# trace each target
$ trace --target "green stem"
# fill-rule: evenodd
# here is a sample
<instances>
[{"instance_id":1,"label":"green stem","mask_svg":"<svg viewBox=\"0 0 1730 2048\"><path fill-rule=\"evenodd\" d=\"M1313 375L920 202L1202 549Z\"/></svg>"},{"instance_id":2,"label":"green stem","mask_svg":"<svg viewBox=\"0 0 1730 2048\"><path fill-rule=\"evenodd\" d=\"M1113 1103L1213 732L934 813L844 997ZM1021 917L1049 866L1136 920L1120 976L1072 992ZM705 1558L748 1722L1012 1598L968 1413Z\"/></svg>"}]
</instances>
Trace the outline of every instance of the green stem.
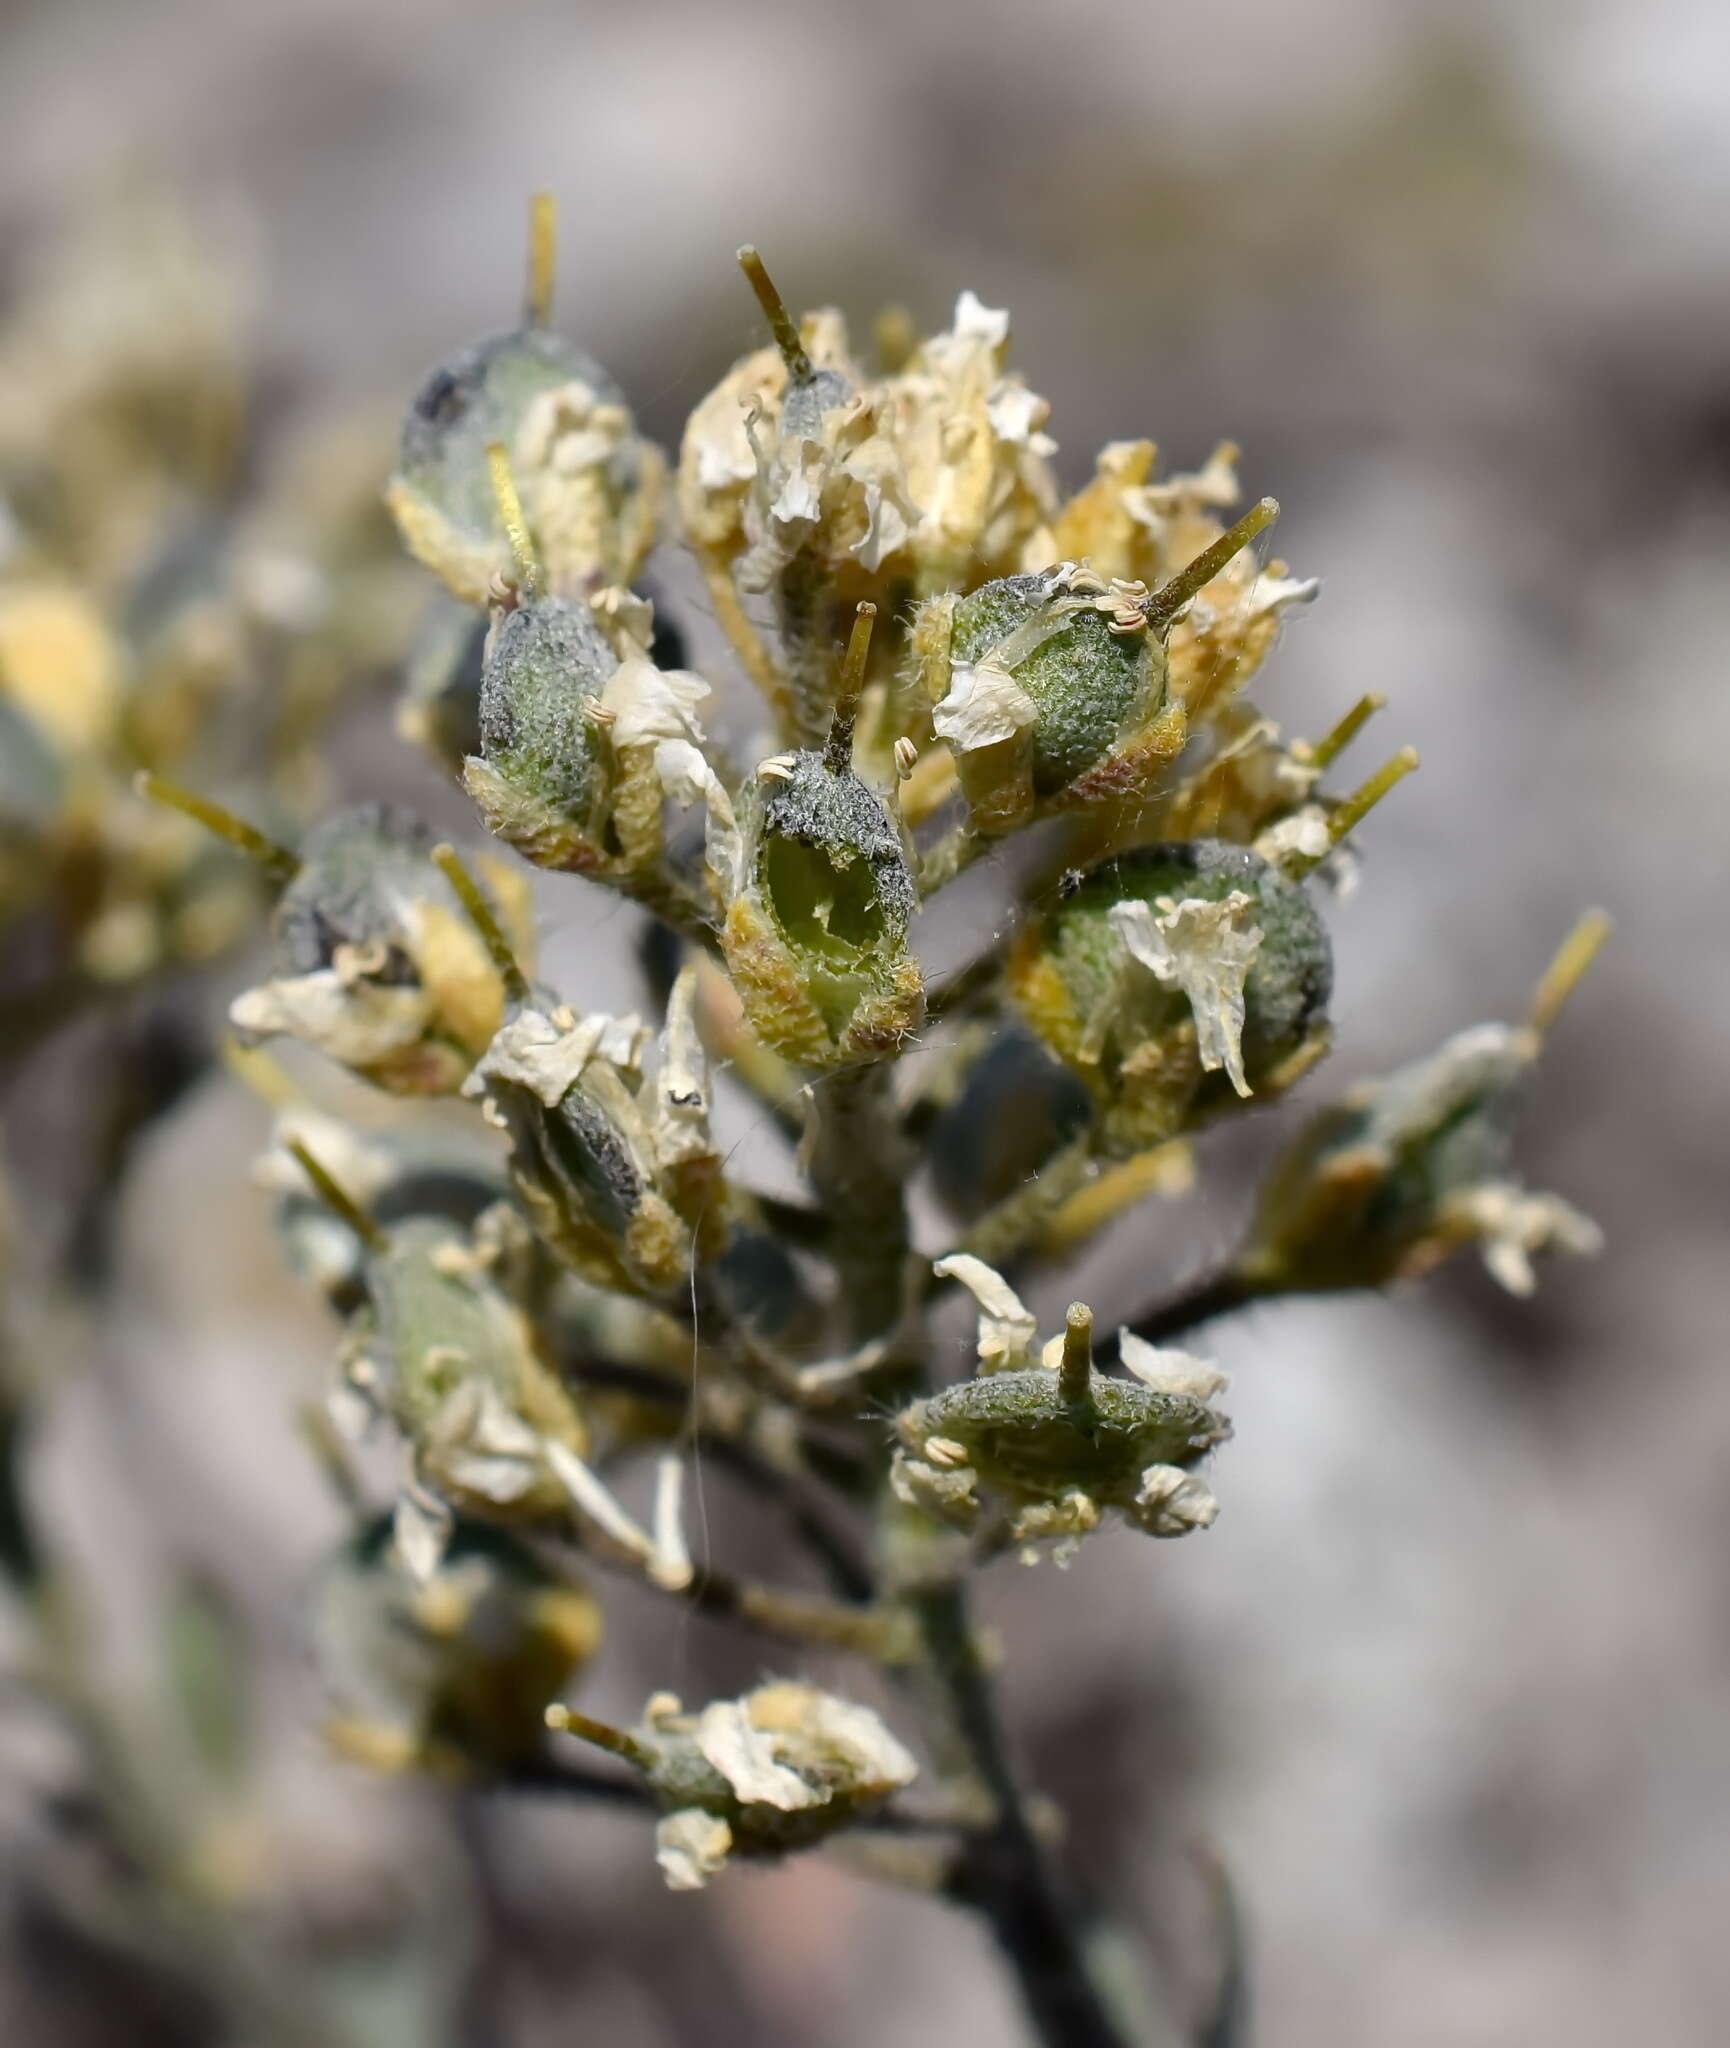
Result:
<instances>
[{"instance_id":1,"label":"green stem","mask_svg":"<svg viewBox=\"0 0 1730 2048\"><path fill-rule=\"evenodd\" d=\"M912 1163L902 1136L888 1068L872 1066L844 1070L819 1080L813 1088L808 1176L821 1208L837 1222L832 1254L840 1282L849 1342L860 1345L888 1330L902 1314L910 1242L904 1188Z\"/></svg>"}]
</instances>

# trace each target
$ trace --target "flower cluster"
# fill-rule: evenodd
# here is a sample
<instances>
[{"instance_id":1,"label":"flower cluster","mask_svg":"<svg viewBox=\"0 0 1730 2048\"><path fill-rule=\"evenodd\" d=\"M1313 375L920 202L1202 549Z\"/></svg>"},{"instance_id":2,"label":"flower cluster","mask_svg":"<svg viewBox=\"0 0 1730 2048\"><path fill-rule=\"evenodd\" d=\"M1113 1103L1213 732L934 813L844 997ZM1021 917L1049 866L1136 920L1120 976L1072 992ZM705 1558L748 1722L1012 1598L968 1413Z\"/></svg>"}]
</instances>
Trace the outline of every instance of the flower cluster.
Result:
<instances>
[{"instance_id":1,"label":"flower cluster","mask_svg":"<svg viewBox=\"0 0 1730 2048\"><path fill-rule=\"evenodd\" d=\"M293 1036L390 1096L451 1098L435 1134L352 1131L275 1075L279 1135L265 1165L295 1258L345 1325L327 1409L331 1452L378 1431L397 1444L401 1478L330 1570L324 1615L343 1746L382 1763L544 1777L579 1772L535 1717L587 1672L600 1637L597 1573L618 1572L803 1651L866 1654L890 1677L898 1712L947 1696L956 1725L928 1731L949 1803L929 1825L957 1837L983 1812L1000 1855L1032 1853L981 1720L985 1665L960 1605L963 1575L1004 1553L1064 1560L1108 1521L1162 1538L1207 1529L1218 1507L1201 1466L1229 1437L1219 1370L1165 1340L1250 1297L1389 1283L1477 1242L1503 1281L1527 1286L1534 1252L1591 1248L1585 1219L1517 1181L1507 1104L1600 934L1592 923L1565 949L1522 1028L1485 1027L1318 1117L1274 1167L1244 1249L1194 1304L1136 1315L1098 1345L1082 1304L1045 1343L1023 1298L1054 1259L1149 1194L1189 1186L1201 1133L1300 1084L1331 1044L1330 894L1353 879L1352 830L1416 763L1408 749L1344 793L1329 772L1380 702L1358 703L1318 740L1288 739L1245 695L1288 613L1317 587L1256 553L1274 501L1238 515L1237 450L1162 479L1151 441L1114 443L1066 497L1046 405L1008 364L1008 319L964 292L943 332L883 341L868 367L836 314L790 315L753 249L740 258L771 335L695 407L672 469L637 431L623 387L552 325L550 212L539 207L524 322L449 358L413 399L388 500L406 546L445 586L405 664L404 726L446 766L505 855L464 858L397 809L362 804L280 846L199 798L176 799L258 857L276 888L273 968L230 1012L244 1041ZM873 1710L809 1684L775 1682L691 1713L659 1694L629 1731L558 1703L547 1722L632 1767L606 1790L658 1808L657 1858L670 1886L701 1886L732 1858L779 1856L863 1825L910 1832L914 1754ZM654 919L648 1016L611 1014L535 977L529 895L511 857L627 898ZM692 1440L745 1476L830 1583L763 1583L691 1553L681 1501ZM653 544L674 533L695 555L715 618L755 695L738 760L715 739L718 689L638 582ZM1028 830L1007 915L966 964L934 984L920 958L921 913L957 874ZM723 1068L790 1142L796 1194L759 1185L717 1125ZM978 1307L973 1367L944 1355L942 1307L959 1285ZM959 1839L942 1882L988 1898L995 1864Z\"/></svg>"}]
</instances>

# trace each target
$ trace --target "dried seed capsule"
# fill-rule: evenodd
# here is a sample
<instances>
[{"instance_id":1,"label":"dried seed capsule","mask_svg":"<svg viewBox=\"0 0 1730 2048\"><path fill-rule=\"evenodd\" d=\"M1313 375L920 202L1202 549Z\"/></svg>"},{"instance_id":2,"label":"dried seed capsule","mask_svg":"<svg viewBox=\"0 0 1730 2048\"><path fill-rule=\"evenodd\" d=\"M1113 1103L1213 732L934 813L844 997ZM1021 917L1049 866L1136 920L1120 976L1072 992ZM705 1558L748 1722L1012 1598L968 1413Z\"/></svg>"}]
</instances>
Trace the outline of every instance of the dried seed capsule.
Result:
<instances>
[{"instance_id":1,"label":"dried seed capsule","mask_svg":"<svg viewBox=\"0 0 1730 2048\"><path fill-rule=\"evenodd\" d=\"M545 1705L595 1653L601 1634L600 1608L579 1583L551 1577L529 1550L502 1530L459 1522L430 1578L416 1579L395 1554L389 1517L376 1520L328 1562L315 1596L312 1625L318 1659L336 1710L326 1733L342 1752L379 1768L427 1768L443 1772L508 1765L533 1753L543 1740Z\"/></svg>"},{"instance_id":2,"label":"dried seed capsule","mask_svg":"<svg viewBox=\"0 0 1730 2048\"><path fill-rule=\"evenodd\" d=\"M468 1085L511 1138L514 1183L536 1229L553 1251L579 1273L603 1286L658 1293L688 1282L698 1229L705 1249L718 1248L725 1212L707 1121L707 1079L691 1008L692 979L682 976L674 991L652 1081L642 1070L645 1031L635 1018L577 1017L543 993L530 993L501 1029Z\"/></svg>"},{"instance_id":3,"label":"dried seed capsule","mask_svg":"<svg viewBox=\"0 0 1730 2048\"><path fill-rule=\"evenodd\" d=\"M858 776L823 753L800 750L763 762L748 798L740 884L729 907L722 935L727 962L752 1029L765 1045L815 1067L873 1059L898 1048L923 1018L923 987L906 935L916 898L902 839L885 805Z\"/></svg>"},{"instance_id":4,"label":"dried seed capsule","mask_svg":"<svg viewBox=\"0 0 1730 2048\"><path fill-rule=\"evenodd\" d=\"M249 1042L282 1032L303 1039L380 1086L403 1094L444 1093L457 1088L498 1027L505 1003L502 978L451 889L429 858L433 836L411 815L396 807L371 803L334 814L310 832L273 918L278 970L272 979L237 998L229 1013L237 1032ZM519 924L527 907L520 885L501 867L487 863L487 882L507 924Z\"/></svg>"},{"instance_id":5,"label":"dried seed capsule","mask_svg":"<svg viewBox=\"0 0 1730 2048\"><path fill-rule=\"evenodd\" d=\"M1200 840L1143 848L1102 865L1021 934L1007 975L1013 998L1028 1024L1087 1085L1101 1114L1100 1143L1109 1152L1131 1151L1162 1142L1253 1093L1262 1098L1290 1084L1324 1050L1333 961L1326 930L1303 888L1249 850L1218 841Z\"/></svg>"}]
</instances>

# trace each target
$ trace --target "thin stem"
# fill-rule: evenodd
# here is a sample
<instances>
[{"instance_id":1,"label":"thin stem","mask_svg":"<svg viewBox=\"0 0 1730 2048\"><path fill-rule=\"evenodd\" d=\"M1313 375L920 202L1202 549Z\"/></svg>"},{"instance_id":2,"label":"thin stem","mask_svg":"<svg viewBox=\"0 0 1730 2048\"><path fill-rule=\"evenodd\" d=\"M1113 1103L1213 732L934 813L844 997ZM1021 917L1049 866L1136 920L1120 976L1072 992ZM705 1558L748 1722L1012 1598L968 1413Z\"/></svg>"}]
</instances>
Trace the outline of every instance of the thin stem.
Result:
<instances>
[{"instance_id":1,"label":"thin stem","mask_svg":"<svg viewBox=\"0 0 1730 2048\"><path fill-rule=\"evenodd\" d=\"M1319 772L1329 766L1355 737L1372 716L1385 707L1388 698L1381 692L1368 692L1358 699L1323 738L1314 742L1297 742L1292 749L1293 755L1303 763Z\"/></svg>"},{"instance_id":2,"label":"thin stem","mask_svg":"<svg viewBox=\"0 0 1730 2048\"><path fill-rule=\"evenodd\" d=\"M972 1629L964 1586L953 1581L920 1591L913 1599L931 1671L941 1685L958 1734L996 1808L993 1824L968 1841L951 1882L952 1894L982 1912L1015 1976L1039 2038L1051 2048L1135 2048L1094 1973L1085 1926L1032 1823L1004 1738L991 1681Z\"/></svg>"},{"instance_id":3,"label":"thin stem","mask_svg":"<svg viewBox=\"0 0 1730 2048\"><path fill-rule=\"evenodd\" d=\"M836 694L830 729L825 749L825 766L834 774L846 773L851 766L855 722L865 677L877 607L868 600L858 603Z\"/></svg>"},{"instance_id":4,"label":"thin stem","mask_svg":"<svg viewBox=\"0 0 1730 2048\"><path fill-rule=\"evenodd\" d=\"M1146 1311L1126 1326L1131 1334L1153 1345L1164 1344L1210 1321L1233 1312L1262 1297L1265 1291L1255 1286L1236 1266L1230 1266ZM1095 1347L1095 1362L1103 1371L1118 1362L1120 1347L1117 1332L1102 1335Z\"/></svg>"}]
</instances>

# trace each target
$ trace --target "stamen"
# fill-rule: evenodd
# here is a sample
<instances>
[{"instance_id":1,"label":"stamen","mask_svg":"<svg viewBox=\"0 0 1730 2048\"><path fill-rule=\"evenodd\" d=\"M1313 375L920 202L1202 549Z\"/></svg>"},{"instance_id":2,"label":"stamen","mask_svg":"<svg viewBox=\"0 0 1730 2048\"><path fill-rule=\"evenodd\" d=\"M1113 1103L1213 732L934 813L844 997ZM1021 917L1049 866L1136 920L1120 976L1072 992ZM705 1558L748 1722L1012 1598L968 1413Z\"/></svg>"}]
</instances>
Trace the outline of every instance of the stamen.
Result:
<instances>
[{"instance_id":1,"label":"stamen","mask_svg":"<svg viewBox=\"0 0 1730 2048\"><path fill-rule=\"evenodd\" d=\"M854 729L860 698L864 683L876 611L875 604L862 600L857 607L837 690L833 715L825 750L825 765L833 775L845 773L851 764Z\"/></svg>"},{"instance_id":2,"label":"stamen","mask_svg":"<svg viewBox=\"0 0 1730 2048\"><path fill-rule=\"evenodd\" d=\"M481 939L504 986L508 1001L519 1004L527 1001L531 988L485 895L451 845L442 842L432 849L431 858L452 888Z\"/></svg>"},{"instance_id":3,"label":"stamen","mask_svg":"<svg viewBox=\"0 0 1730 2048\"><path fill-rule=\"evenodd\" d=\"M1279 504L1271 497L1264 497L1225 534L1146 600L1146 613L1149 629L1162 636L1168 630L1177 613L1245 547L1279 516Z\"/></svg>"},{"instance_id":4,"label":"stamen","mask_svg":"<svg viewBox=\"0 0 1730 2048\"><path fill-rule=\"evenodd\" d=\"M761 307L791 380L796 383L809 383L814 374L814 368L796 325L769 276L755 246L745 245L738 250L737 259Z\"/></svg>"},{"instance_id":5,"label":"stamen","mask_svg":"<svg viewBox=\"0 0 1730 2048\"><path fill-rule=\"evenodd\" d=\"M1305 765L1320 771L1328 767L1350 743L1371 717L1385 707L1388 698L1381 692L1369 692L1360 698L1322 739L1314 742L1297 742L1292 749L1293 754Z\"/></svg>"},{"instance_id":6,"label":"stamen","mask_svg":"<svg viewBox=\"0 0 1730 2048\"><path fill-rule=\"evenodd\" d=\"M221 805L178 786L149 771L140 771L133 780L135 792L186 814L263 867L276 882L286 885L300 872L301 862L297 854L273 841Z\"/></svg>"},{"instance_id":7,"label":"stamen","mask_svg":"<svg viewBox=\"0 0 1730 2048\"><path fill-rule=\"evenodd\" d=\"M1541 1038L1548 1033L1558 1014L1591 965L1612 929L1612 920L1602 909L1592 909L1583 914L1569 933L1541 977L1528 1010L1528 1027Z\"/></svg>"},{"instance_id":8,"label":"stamen","mask_svg":"<svg viewBox=\"0 0 1730 2048\"><path fill-rule=\"evenodd\" d=\"M523 593L532 594L538 580L538 566L520 499L511 470L508 453L503 443L494 442L487 445L486 458L499 518L507 539Z\"/></svg>"},{"instance_id":9,"label":"stamen","mask_svg":"<svg viewBox=\"0 0 1730 2048\"><path fill-rule=\"evenodd\" d=\"M528 261L525 294L524 325L534 329L544 329L550 325L555 284L557 225L556 202L551 192L541 191L533 194L530 201Z\"/></svg>"},{"instance_id":10,"label":"stamen","mask_svg":"<svg viewBox=\"0 0 1730 2048\"><path fill-rule=\"evenodd\" d=\"M387 1238L378 1225L341 1186L302 1141L296 1138L287 1138L286 1148L300 1166L319 1197L332 1212L352 1230L369 1252L376 1254L387 1248Z\"/></svg>"}]
</instances>

